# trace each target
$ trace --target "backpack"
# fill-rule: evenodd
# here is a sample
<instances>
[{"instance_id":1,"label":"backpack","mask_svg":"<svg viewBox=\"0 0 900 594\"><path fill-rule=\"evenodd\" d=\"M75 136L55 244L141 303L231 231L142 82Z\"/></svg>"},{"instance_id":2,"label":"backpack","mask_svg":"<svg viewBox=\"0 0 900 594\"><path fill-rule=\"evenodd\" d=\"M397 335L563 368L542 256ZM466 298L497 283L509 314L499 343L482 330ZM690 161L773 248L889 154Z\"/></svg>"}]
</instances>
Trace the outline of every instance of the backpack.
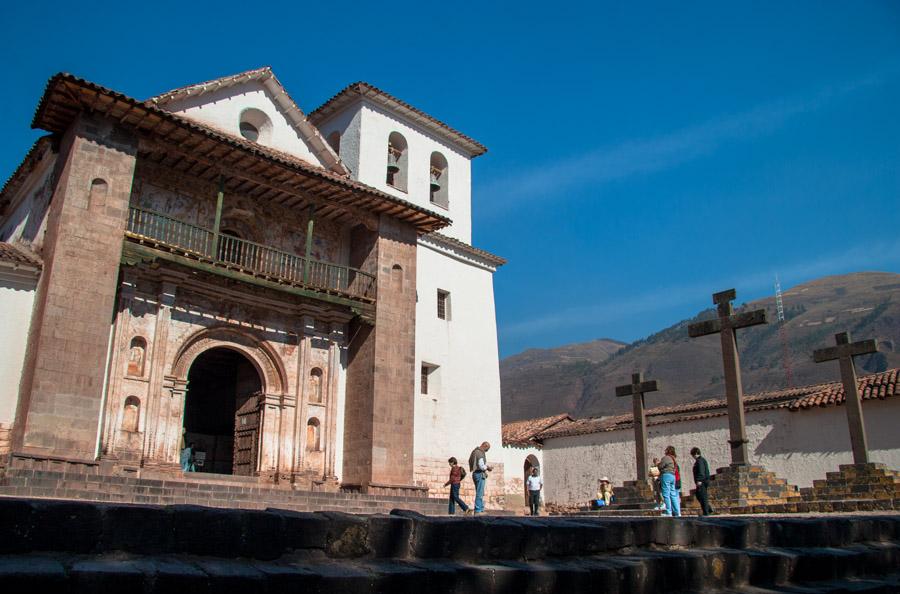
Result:
<instances>
[{"instance_id":1,"label":"backpack","mask_svg":"<svg viewBox=\"0 0 900 594\"><path fill-rule=\"evenodd\" d=\"M467 472L464 467L460 466L460 480L465 479L466 475L467 477Z\"/></svg>"},{"instance_id":2,"label":"backpack","mask_svg":"<svg viewBox=\"0 0 900 594\"><path fill-rule=\"evenodd\" d=\"M680 490L681 488L680 468L676 461L675 463L674 461L675 467L675 488Z\"/></svg>"}]
</instances>

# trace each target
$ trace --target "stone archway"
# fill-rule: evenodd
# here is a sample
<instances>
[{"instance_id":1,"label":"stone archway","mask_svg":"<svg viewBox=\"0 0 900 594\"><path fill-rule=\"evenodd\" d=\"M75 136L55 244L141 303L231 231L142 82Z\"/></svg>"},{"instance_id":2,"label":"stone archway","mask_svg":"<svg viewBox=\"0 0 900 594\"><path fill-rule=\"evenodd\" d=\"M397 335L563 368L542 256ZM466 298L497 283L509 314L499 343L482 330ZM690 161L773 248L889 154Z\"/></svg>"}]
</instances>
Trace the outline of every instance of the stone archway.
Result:
<instances>
[{"instance_id":1,"label":"stone archway","mask_svg":"<svg viewBox=\"0 0 900 594\"><path fill-rule=\"evenodd\" d=\"M201 331L189 338L179 350L173 363L171 376L177 381L186 381L189 370L195 359L207 350L222 347L240 352L256 367L262 380L262 391L267 394L283 395L286 385L286 375L283 364L275 352L262 341L249 333L228 327L221 327Z\"/></svg>"},{"instance_id":2,"label":"stone archway","mask_svg":"<svg viewBox=\"0 0 900 594\"><path fill-rule=\"evenodd\" d=\"M252 367L259 380L259 389L255 391L252 400L242 393L236 400L234 439L233 444L232 470L236 474L273 476L277 473L281 443L280 429L286 390L288 384L284 364L274 349L251 333L228 326L202 330L186 340L175 356L170 375L166 379L174 398L179 404L180 417L170 425L177 433L178 447L168 451L177 452L171 459L179 457L183 446L180 442L187 430L186 421L188 412L187 403L190 388L189 377L196 362L201 361L212 352L231 353ZM238 424L253 421L255 434L250 438L254 444L249 464L237 450L246 450L247 437L239 431Z\"/></svg>"}]
</instances>

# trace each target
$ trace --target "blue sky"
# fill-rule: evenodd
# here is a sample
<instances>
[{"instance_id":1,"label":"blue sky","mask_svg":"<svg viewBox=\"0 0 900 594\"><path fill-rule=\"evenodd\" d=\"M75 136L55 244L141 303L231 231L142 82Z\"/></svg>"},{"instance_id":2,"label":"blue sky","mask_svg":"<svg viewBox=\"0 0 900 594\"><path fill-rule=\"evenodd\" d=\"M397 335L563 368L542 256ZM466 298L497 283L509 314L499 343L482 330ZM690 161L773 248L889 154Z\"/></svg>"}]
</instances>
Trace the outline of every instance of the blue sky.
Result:
<instances>
[{"instance_id":1,"label":"blue sky","mask_svg":"<svg viewBox=\"0 0 900 594\"><path fill-rule=\"evenodd\" d=\"M39 133L27 128L46 80L56 71L68 71L135 97L147 97L174 87L269 64L304 110L311 110L349 82L366 79L485 143L491 150L473 163L474 244L510 259L494 278L501 355L606 336L631 342L708 307L712 292L736 286L739 302L770 295L776 271L786 288L823 275L869 270L900 271L900 2L878 2L677 2L494 3L340 3L192 3L15 3L5 8L7 27L0 46L5 82L0 101L7 137L0 147L0 177L8 177Z\"/></svg>"}]
</instances>

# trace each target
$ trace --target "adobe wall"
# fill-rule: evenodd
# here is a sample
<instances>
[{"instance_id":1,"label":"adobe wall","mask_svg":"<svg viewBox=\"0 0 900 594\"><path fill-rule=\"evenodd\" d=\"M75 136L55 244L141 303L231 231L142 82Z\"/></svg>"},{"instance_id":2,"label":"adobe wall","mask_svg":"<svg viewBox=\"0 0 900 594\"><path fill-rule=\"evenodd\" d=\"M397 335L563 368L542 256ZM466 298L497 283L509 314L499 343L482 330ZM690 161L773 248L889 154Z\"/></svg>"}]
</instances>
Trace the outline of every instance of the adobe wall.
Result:
<instances>
[{"instance_id":1,"label":"adobe wall","mask_svg":"<svg viewBox=\"0 0 900 594\"><path fill-rule=\"evenodd\" d=\"M761 465L797 487L809 487L815 479L824 479L827 472L837 471L839 465L853 463L844 406L832 406L795 412L779 409L746 413L751 465ZM547 501L557 503L584 503L595 493L599 477L607 474L614 486L635 478L635 467L633 432L631 428L579 436L552 438L544 441L545 485ZM727 417L718 417L649 426L649 457L660 457L668 444L675 447L685 474L685 492L694 486L690 471L693 463L688 454L693 446L699 447L713 470L730 464ZM900 468L900 434L897 430L896 421L900 412L900 399L888 399L883 401L865 401L864 412L872 460L896 469Z\"/></svg>"},{"instance_id":2,"label":"adobe wall","mask_svg":"<svg viewBox=\"0 0 900 594\"><path fill-rule=\"evenodd\" d=\"M501 463L501 399L495 314L493 295L493 271L478 262L465 260L458 254L444 250L421 237L418 248L417 279L415 377L415 452L417 460L434 460L442 469L451 455L465 462L472 450L486 440L492 445L488 458ZM437 293L439 289L449 293L445 319L439 318L437 312ZM436 367L429 375L427 393L422 393L420 369L423 363ZM501 483L505 479L495 470L492 483ZM433 486L431 482L417 475L417 482Z\"/></svg>"},{"instance_id":3,"label":"adobe wall","mask_svg":"<svg viewBox=\"0 0 900 594\"><path fill-rule=\"evenodd\" d=\"M0 327L0 351L3 355L0 359L0 458L11 451L11 431L15 417L21 379L37 281L37 273L20 272L0 267L0 311L4 320Z\"/></svg>"}]
</instances>

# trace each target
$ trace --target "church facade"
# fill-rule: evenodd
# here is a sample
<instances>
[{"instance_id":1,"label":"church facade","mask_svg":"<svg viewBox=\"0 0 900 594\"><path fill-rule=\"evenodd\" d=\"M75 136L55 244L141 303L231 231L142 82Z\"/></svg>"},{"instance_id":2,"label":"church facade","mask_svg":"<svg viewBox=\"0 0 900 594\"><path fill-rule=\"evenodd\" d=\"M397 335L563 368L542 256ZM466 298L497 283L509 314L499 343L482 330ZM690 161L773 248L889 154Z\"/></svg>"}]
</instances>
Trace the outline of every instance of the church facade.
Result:
<instances>
[{"instance_id":1,"label":"church facade","mask_svg":"<svg viewBox=\"0 0 900 594\"><path fill-rule=\"evenodd\" d=\"M365 82L350 86L306 116L268 68L184 87L143 102L64 73L50 79L32 125L45 131L0 193L0 261L1 299L17 299L16 327L2 336L14 357L0 395L0 452L12 465L25 460L102 465L107 473L181 474L180 454L193 445L195 472L248 476L297 488L441 496L448 456L463 458L482 440L500 444L500 392L492 278L503 259L471 246L471 160L487 150L475 140ZM494 495L501 493L502 468L496 468ZM18 265L9 253L33 261ZM6 279L15 269L18 286Z\"/></svg>"}]
</instances>

